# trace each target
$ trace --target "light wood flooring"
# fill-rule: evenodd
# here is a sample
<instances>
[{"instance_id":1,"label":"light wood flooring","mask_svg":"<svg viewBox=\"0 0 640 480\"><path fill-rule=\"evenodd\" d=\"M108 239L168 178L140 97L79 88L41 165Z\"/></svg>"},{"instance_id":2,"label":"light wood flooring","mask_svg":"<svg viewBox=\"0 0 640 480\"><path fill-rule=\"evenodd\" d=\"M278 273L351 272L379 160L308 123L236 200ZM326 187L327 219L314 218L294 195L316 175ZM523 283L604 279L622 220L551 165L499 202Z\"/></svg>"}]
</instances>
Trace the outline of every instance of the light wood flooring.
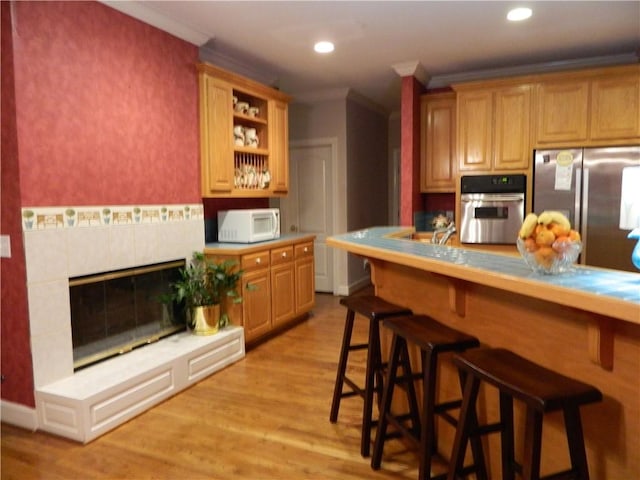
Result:
<instances>
[{"instance_id":1,"label":"light wood flooring","mask_svg":"<svg viewBox=\"0 0 640 480\"><path fill-rule=\"evenodd\" d=\"M337 424L328 421L338 356L344 324L345 308L339 305L339 297L318 293L314 313L304 322L247 352L246 358L171 398L127 423L86 445L40 432L33 433L2 423L1 454L1 480L136 479L413 479L417 479L417 456L398 441L388 442L380 471L370 469L370 459L361 457L359 451L362 400L358 397L343 399ZM364 359L355 353L350 367L353 375L364 375ZM366 339L366 321L362 319L356 323L354 338Z\"/></svg>"}]
</instances>

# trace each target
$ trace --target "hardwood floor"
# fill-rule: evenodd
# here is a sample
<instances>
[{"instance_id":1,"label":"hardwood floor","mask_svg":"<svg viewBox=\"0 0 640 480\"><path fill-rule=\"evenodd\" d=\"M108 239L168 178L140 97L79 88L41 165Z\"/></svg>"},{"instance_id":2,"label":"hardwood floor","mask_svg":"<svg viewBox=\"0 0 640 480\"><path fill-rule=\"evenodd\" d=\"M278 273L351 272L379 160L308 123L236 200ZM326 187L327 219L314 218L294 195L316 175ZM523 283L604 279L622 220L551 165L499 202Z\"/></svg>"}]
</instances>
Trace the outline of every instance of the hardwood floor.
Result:
<instances>
[{"instance_id":1,"label":"hardwood floor","mask_svg":"<svg viewBox=\"0 0 640 480\"><path fill-rule=\"evenodd\" d=\"M318 293L313 316L288 331L249 351L245 359L219 372L116 429L86 445L40 432L33 433L2 423L1 456L1 479L6 480L46 479L51 480L86 479L376 479L417 479L417 456L398 441L387 442L381 470L372 471L369 459L360 457L359 448L362 401L357 397L343 399L337 424L328 422L345 312L337 297ZM364 361L354 353L351 362L352 375L364 375ZM366 339L366 322L362 319L356 323L354 338Z\"/></svg>"}]
</instances>

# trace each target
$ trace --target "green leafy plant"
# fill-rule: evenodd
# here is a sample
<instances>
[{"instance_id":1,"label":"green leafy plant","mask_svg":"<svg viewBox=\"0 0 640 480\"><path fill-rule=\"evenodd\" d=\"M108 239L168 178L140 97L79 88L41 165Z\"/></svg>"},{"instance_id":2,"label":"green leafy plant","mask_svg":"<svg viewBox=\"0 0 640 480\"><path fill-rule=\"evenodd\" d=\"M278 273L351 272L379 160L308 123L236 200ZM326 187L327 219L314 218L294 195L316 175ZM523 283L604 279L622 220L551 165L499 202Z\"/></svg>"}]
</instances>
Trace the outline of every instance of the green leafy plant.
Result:
<instances>
[{"instance_id":1,"label":"green leafy plant","mask_svg":"<svg viewBox=\"0 0 640 480\"><path fill-rule=\"evenodd\" d=\"M242 303L242 298L238 290L239 282L244 271L237 268L237 262L233 260L227 260L217 263L209 259L201 252L194 252L191 261L183 268L179 270L180 278L171 284L171 292L162 296L161 301L166 304L182 304L187 310L202 306L209 306L222 304L225 299L230 298L232 303ZM228 325L229 319L227 312L222 312L219 321L219 328Z\"/></svg>"}]
</instances>

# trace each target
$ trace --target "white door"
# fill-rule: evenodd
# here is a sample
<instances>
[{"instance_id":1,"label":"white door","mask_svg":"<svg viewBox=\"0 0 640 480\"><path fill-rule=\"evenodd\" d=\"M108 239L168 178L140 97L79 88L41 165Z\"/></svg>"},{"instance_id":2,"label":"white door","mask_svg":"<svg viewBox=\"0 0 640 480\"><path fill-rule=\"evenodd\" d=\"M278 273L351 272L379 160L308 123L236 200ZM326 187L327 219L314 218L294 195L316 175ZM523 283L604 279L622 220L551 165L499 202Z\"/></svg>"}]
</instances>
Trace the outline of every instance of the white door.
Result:
<instances>
[{"instance_id":1,"label":"white door","mask_svg":"<svg viewBox=\"0 0 640 480\"><path fill-rule=\"evenodd\" d=\"M331 179L334 158L336 153L336 142L333 138L303 141L290 142L290 174L289 195L280 201L282 232L295 232L315 235L314 251L315 265L315 291L333 293L333 252L326 244L326 237L333 233L333 192Z\"/></svg>"}]
</instances>

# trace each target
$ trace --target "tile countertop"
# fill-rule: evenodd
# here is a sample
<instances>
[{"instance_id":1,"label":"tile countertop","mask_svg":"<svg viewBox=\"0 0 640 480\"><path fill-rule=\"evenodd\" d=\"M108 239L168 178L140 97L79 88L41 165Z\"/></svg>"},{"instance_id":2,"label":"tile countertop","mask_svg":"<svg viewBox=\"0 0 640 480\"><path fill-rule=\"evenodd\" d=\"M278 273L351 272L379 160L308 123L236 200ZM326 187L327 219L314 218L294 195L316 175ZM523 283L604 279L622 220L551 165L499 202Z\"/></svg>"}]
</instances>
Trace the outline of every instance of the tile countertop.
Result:
<instances>
[{"instance_id":1,"label":"tile countertop","mask_svg":"<svg viewBox=\"0 0 640 480\"><path fill-rule=\"evenodd\" d=\"M279 247L286 244L307 242L315 240L315 235L309 234L286 234L277 239L253 243L229 243L217 242L205 244L204 252L209 254L230 255L242 255Z\"/></svg>"},{"instance_id":2,"label":"tile countertop","mask_svg":"<svg viewBox=\"0 0 640 480\"><path fill-rule=\"evenodd\" d=\"M414 241L409 238L414 231L412 227L374 227L327 238L327 244L362 256L384 260L462 280L473 282L532 297L569 306L640 325L640 273L627 272L576 265L573 271L557 275L544 275L533 272L520 257L455 247L450 247Z\"/></svg>"}]
</instances>

